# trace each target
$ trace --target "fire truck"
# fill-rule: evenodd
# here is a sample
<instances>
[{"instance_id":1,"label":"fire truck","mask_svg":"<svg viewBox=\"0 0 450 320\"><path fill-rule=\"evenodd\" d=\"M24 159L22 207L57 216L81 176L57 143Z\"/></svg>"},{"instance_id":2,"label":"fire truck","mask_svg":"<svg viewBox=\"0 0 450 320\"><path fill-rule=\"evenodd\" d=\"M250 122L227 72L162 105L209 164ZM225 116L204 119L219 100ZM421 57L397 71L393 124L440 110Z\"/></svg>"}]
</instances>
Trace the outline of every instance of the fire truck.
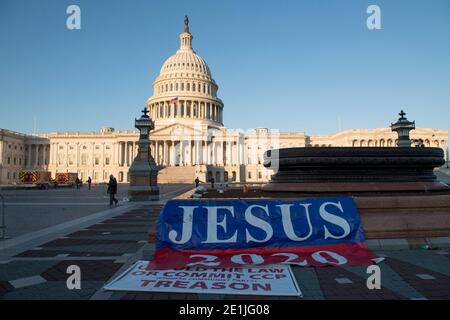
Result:
<instances>
[{"instance_id":1,"label":"fire truck","mask_svg":"<svg viewBox=\"0 0 450 320\"><path fill-rule=\"evenodd\" d=\"M46 189L50 188L53 184L51 177L51 173L47 171L23 171L19 172L19 184L30 188Z\"/></svg>"},{"instance_id":2,"label":"fire truck","mask_svg":"<svg viewBox=\"0 0 450 320\"><path fill-rule=\"evenodd\" d=\"M74 187L76 183L77 177L78 179L78 174L76 173L70 173L66 172L68 173L56 173L55 177L55 181L58 187Z\"/></svg>"}]
</instances>

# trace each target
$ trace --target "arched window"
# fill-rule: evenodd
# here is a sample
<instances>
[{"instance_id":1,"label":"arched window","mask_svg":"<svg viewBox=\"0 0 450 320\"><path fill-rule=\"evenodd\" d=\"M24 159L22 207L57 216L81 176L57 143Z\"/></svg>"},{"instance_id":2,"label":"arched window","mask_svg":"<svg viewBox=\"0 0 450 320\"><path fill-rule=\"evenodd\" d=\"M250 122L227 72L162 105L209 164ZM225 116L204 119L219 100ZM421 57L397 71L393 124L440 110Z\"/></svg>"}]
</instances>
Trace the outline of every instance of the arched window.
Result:
<instances>
[{"instance_id":1,"label":"arched window","mask_svg":"<svg viewBox=\"0 0 450 320\"><path fill-rule=\"evenodd\" d=\"M352 145L352 147L354 147L358 146L358 140L353 140Z\"/></svg>"},{"instance_id":2,"label":"arched window","mask_svg":"<svg viewBox=\"0 0 450 320\"><path fill-rule=\"evenodd\" d=\"M173 83L170 83L170 91L173 91Z\"/></svg>"},{"instance_id":3,"label":"arched window","mask_svg":"<svg viewBox=\"0 0 450 320\"><path fill-rule=\"evenodd\" d=\"M178 91L178 83L176 83L175 86L175 90Z\"/></svg>"},{"instance_id":4,"label":"arched window","mask_svg":"<svg viewBox=\"0 0 450 320\"><path fill-rule=\"evenodd\" d=\"M184 83L181 83L181 91L184 91Z\"/></svg>"},{"instance_id":5,"label":"arched window","mask_svg":"<svg viewBox=\"0 0 450 320\"><path fill-rule=\"evenodd\" d=\"M186 85L187 89L185 90L190 91L190 83L187 83Z\"/></svg>"},{"instance_id":6,"label":"arched window","mask_svg":"<svg viewBox=\"0 0 450 320\"><path fill-rule=\"evenodd\" d=\"M192 91L196 91L196 85L194 82L192 85Z\"/></svg>"}]
</instances>

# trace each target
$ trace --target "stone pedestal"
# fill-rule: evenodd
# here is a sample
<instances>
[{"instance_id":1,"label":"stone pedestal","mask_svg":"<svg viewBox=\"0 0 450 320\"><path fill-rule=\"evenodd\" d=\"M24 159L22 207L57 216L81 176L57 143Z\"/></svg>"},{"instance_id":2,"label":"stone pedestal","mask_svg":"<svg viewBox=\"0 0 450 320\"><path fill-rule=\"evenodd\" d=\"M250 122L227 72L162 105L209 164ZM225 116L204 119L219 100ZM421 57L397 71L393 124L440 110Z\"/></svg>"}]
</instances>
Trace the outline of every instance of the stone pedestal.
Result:
<instances>
[{"instance_id":1,"label":"stone pedestal","mask_svg":"<svg viewBox=\"0 0 450 320\"><path fill-rule=\"evenodd\" d=\"M332 147L328 148L288 148L265 152L265 167L275 166L279 168L268 184L263 187L260 196L272 198L287 198L352 196L355 200L366 235L367 239L405 238L416 239L442 237L450 237L450 186L437 180L433 169L444 164L444 154L441 148L412 148L408 147L390 148L361 148Z\"/></svg>"},{"instance_id":2,"label":"stone pedestal","mask_svg":"<svg viewBox=\"0 0 450 320\"><path fill-rule=\"evenodd\" d=\"M347 193L376 192L415 192L446 191L450 190L449 186L438 181L432 170L444 164L443 150L439 148L405 148L363 147L359 148L345 147L330 147L328 148L290 148L266 151L265 156L265 166L278 168L277 172L273 175L270 182L264 187L265 191L275 192L322 193L330 193L343 192Z\"/></svg>"},{"instance_id":3,"label":"stone pedestal","mask_svg":"<svg viewBox=\"0 0 450 320\"><path fill-rule=\"evenodd\" d=\"M144 201L159 200L159 189L157 183L158 170L154 159L151 155L149 133L154 127L153 121L147 116L148 111L144 109L144 115L139 119L135 119L135 127L140 130L140 134L138 154L137 155L129 169L130 183L128 194L130 201Z\"/></svg>"}]
</instances>

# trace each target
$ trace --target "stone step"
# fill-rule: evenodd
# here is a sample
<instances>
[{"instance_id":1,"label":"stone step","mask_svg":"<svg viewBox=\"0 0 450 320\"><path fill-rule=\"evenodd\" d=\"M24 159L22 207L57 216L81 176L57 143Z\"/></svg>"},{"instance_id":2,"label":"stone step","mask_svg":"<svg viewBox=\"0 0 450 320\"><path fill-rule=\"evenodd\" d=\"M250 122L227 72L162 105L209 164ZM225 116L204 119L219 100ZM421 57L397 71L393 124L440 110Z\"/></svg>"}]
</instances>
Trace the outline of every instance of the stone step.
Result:
<instances>
[{"instance_id":1,"label":"stone step","mask_svg":"<svg viewBox=\"0 0 450 320\"><path fill-rule=\"evenodd\" d=\"M158 183L193 183L196 177L196 172L195 167L191 166L175 166L171 167L165 167L160 169L158 173Z\"/></svg>"}]
</instances>

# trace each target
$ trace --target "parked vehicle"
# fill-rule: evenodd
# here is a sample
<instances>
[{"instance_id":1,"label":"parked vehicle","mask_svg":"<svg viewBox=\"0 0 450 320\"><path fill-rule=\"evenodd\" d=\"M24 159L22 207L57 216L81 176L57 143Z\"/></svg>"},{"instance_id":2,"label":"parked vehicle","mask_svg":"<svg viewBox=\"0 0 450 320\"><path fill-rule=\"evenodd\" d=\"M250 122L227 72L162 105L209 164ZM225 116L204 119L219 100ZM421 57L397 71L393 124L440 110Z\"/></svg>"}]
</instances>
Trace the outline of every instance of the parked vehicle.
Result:
<instances>
[{"instance_id":1,"label":"parked vehicle","mask_svg":"<svg viewBox=\"0 0 450 320\"><path fill-rule=\"evenodd\" d=\"M76 173L56 173L55 177L55 181L56 181L58 187L73 187L76 185L76 181L78 178L78 174Z\"/></svg>"},{"instance_id":2,"label":"parked vehicle","mask_svg":"<svg viewBox=\"0 0 450 320\"><path fill-rule=\"evenodd\" d=\"M47 171L23 171L19 172L19 185L23 185L25 187L41 189L48 189L52 187L53 183L51 177L51 173Z\"/></svg>"}]
</instances>

